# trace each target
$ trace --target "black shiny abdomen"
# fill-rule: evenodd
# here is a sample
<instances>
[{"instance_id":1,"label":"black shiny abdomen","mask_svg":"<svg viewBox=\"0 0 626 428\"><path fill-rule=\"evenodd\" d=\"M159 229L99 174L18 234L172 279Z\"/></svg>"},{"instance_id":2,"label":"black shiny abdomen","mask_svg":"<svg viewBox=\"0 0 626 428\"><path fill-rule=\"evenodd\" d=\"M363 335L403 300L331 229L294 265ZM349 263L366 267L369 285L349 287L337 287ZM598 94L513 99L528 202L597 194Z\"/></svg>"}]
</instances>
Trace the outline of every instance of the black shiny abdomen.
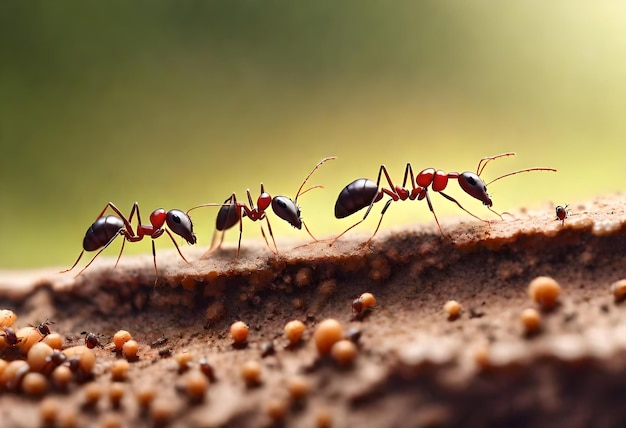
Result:
<instances>
[{"instance_id":1,"label":"black shiny abdomen","mask_svg":"<svg viewBox=\"0 0 626 428\"><path fill-rule=\"evenodd\" d=\"M83 243L83 247L85 251L94 251L104 246L124 228L124 222L119 218L110 214L109 216L104 216L99 218L90 226L85 235Z\"/></svg>"},{"instance_id":2,"label":"black shiny abdomen","mask_svg":"<svg viewBox=\"0 0 626 428\"><path fill-rule=\"evenodd\" d=\"M233 203L221 207L218 213L216 220L216 229L220 231L224 231L232 227L237 224L240 218L239 213L240 208L239 208Z\"/></svg>"},{"instance_id":3,"label":"black shiny abdomen","mask_svg":"<svg viewBox=\"0 0 626 428\"><path fill-rule=\"evenodd\" d=\"M364 208L369 206L377 195L378 193L378 185L372 180L364 178L355 180L342 189L337 199L335 206L335 218L343 218L355 213Z\"/></svg>"}]
</instances>

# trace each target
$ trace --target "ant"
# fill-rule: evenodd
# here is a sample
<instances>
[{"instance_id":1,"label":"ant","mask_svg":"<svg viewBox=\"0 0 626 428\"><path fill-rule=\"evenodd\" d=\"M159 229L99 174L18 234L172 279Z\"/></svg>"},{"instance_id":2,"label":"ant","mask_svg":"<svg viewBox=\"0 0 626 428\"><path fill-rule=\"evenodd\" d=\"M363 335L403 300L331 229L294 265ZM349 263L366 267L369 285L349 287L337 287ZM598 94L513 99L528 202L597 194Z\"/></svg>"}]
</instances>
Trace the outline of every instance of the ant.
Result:
<instances>
[{"instance_id":1,"label":"ant","mask_svg":"<svg viewBox=\"0 0 626 428\"><path fill-rule=\"evenodd\" d=\"M556 207L556 220L560 220L563 227L565 219L570 215L569 203L564 206L560 206L560 205Z\"/></svg>"},{"instance_id":2,"label":"ant","mask_svg":"<svg viewBox=\"0 0 626 428\"><path fill-rule=\"evenodd\" d=\"M103 251L120 235L125 238L122 244L115 266L117 266L122 254L125 242L139 242L146 236L152 238L152 249L155 272L158 279L158 273L154 240L166 232L170 237L180 256L185 262L189 263L183 255L170 230L183 238L191 245L196 244L196 237L193 232L193 226L190 217L181 210L174 209L166 212L163 208L156 209L150 215L150 225L142 225L138 203L134 202L130 215L127 219L113 203L109 201L100 213L94 223L88 228L83 241L83 249L76 261L69 269L62 271L62 273L70 271L78 264L85 251L92 251L99 250L91 260L77 275L79 275L92 264L96 257ZM136 234L131 223L136 212L138 224ZM108 208L114 211L117 216L111 215L103 216Z\"/></svg>"},{"instance_id":3,"label":"ant","mask_svg":"<svg viewBox=\"0 0 626 428\"><path fill-rule=\"evenodd\" d=\"M520 170L503 175L493 180L486 185L480 177L485 167L491 161L502 157L515 156L514 151L483 158L479 161L476 173L470 172L446 172L432 168L425 169L415 176L411 164L407 163L404 174L402 186L394 185L384 165L380 165L377 182L364 178L357 179L344 187L338 196L335 206L335 217L339 219L353 214L366 207L367 211L361 220L351 226L331 241L330 245L350 230L358 225L366 219L375 203L379 201L386 195L390 196L381 212L381 216L373 235L367 240L366 245L374 238L381 224L384 215L392 202L400 200L418 200L426 199L430 210L435 219L439 232L443 235L438 219L433 208L428 190L436 192L453 202L464 211L478 220L485 221L467 210L455 199L443 192L450 179L456 179L464 192L479 200L491 211L502 218L500 214L492 209L492 200L486 186L500 179L523 172L536 171L549 171L556 172L556 169L539 167ZM380 186L382 174L385 175L389 188ZM407 188L407 181L410 177L410 188Z\"/></svg>"},{"instance_id":4,"label":"ant","mask_svg":"<svg viewBox=\"0 0 626 428\"><path fill-rule=\"evenodd\" d=\"M235 192L221 204L202 204L188 210L187 213L200 207L221 206L216 219L216 229L213 234L211 246L206 254L210 254L220 248L224 241L225 231L239 223L239 238L235 260L239 258L240 249L243 227L243 217L247 217L252 221L259 221L266 220L269 233L273 243L273 249L270 245L262 225L261 232L267 246L273 254L279 254L269 219L266 214L266 210L271 206L276 215L300 231L303 225L310 236L317 241L301 218L300 208L297 204L298 197L311 190L324 187L319 185L311 187L303 191L303 187L314 172L325 162L336 159L336 157L328 157L321 160L311 171L303 181L294 199L284 196L276 196L272 198L270 194L265 191L263 183L261 183L260 194L255 207L249 188L246 190L249 204L238 202ZM218 231L222 232L220 242L216 245Z\"/></svg>"},{"instance_id":5,"label":"ant","mask_svg":"<svg viewBox=\"0 0 626 428\"><path fill-rule=\"evenodd\" d=\"M85 345L87 348L92 349L96 347L104 347L102 346L99 339L101 335L90 332L84 331L80 333L82 334L80 335L85 335L85 340L84 338Z\"/></svg>"},{"instance_id":6,"label":"ant","mask_svg":"<svg viewBox=\"0 0 626 428\"><path fill-rule=\"evenodd\" d=\"M42 340L51 333L51 331L49 327L51 324L55 324L54 322L49 320L50 319L46 319L46 320L35 327L38 331L42 337L40 341Z\"/></svg>"},{"instance_id":7,"label":"ant","mask_svg":"<svg viewBox=\"0 0 626 428\"><path fill-rule=\"evenodd\" d=\"M8 346L13 348L17 346L21 341L22 339L17 337L17 335L14 329L10 327L3 327L3 334L0 336L4 337L4 339Z\"/></svg>"}]
</instances>

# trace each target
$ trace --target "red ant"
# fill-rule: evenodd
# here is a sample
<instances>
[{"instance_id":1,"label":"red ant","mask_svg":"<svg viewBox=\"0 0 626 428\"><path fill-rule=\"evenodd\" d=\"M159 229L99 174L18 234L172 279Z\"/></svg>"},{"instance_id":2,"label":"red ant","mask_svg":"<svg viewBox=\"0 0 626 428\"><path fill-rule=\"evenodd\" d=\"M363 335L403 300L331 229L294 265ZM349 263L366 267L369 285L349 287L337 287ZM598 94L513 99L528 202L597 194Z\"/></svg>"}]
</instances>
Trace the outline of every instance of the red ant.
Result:
<instances>
[{"instance_id":1,"label":"red ant","mask_svg":"<svg viewBox=\"0 0 626 428\"><path fill-rule=\"evenodd\" d=\"M3 330L2 337L4 337L4 339L8 346L13 348L17 346L18 344L22 339L17 337L16 333L14 329L10 327L4 327Z\"/></svg>"},{"instance_id":2,"label":"red ant","mask_svg":"<svg viewBox=\"0 0 626 428\"><path fill-rule=\"evenodd\" d=\"M433 208L428 191L429 187L457 205L464 211L479 220L484 221L464 208L457 200L443 192L447 185L449 179L457 179L462 190L471 196L479 200L491 211L502 218L500 214L493 210L491 197L487 192L487 186L479 176L490 161L503 157L514 156L513 151L494 156L486 157L479 161L476 173L470 172L459 173L454 171L449 173L431 168L424 169L415 177L411 164L407 163L404 175L402 186L394 185L384 165L380 166L377 182L364 178L358 179L347 185L339 194L335 205L335 218L343 218L355 213L367 206L367 210L363 218L332 240L331 245L347 232L358 225L366 219L375 203L381 200L385 194L390 197L381 212L381 216L375 231L367 242L368 243L374 238L380 226L385 213L393 201L404 200L421 200L426 198L430 210L434 217L441 235L443 236L439 222ZM500 179L519 173L533 171L557 171L551 168L530 168L509 173L496 178L487 184L490 184ZM387 181L389 188L379 186L383 172ZM406 187L409 177L411 188Z\"/></svg>"},{"instance_id":3,"label":"red ant","mask_svg":"<svg viewBox=\"0 0 626 428\"><path fill-rule=\"evenodd\" d=\"M79 275L92 264L96 257L103 251L120 235L125 238L122 244L115 266L117 266L122 254L126 241L133 242L141 241L146 236L152 238L152 249L155 272L158 279L158 273L154 240L166 231L184 262L189 263L180 250L170 230L183 238L191 245L196 244L196 237L193 232L193 227L190 217L182 211L175 209L166 212L163 208L154 210L150 215L150 225L142 225L138 203L134 202L129 218L125 217L113 203L109 202L100 213L94 223L88 228L83 241L83 250L72 267L61 272L68 272L76 266L82 257L85 251L92 251L99 250L91 260L77 275ZM135 233L131 223L136 212L137 216L137 232ZM109 207L116 213L117 217L113 215L103 216ZM167 224L169 228L163 227Z\"/></svg>"},{"instance_id":4,"label":"red ant","mask_svg":"<svg viewBox=\"0 0 626 428\"><path fill-rule=\"evenodd\" d=\"M565 219L569 216L570 212L568 203L564 206L560 206L560 205L556 207L556 220L560 220L563 227Z\"/></svg>"},{"instance_id":5,"label":"red ant","mask_svg":"<svg viewBox=\"0 0 626 428\"><path fill-rule=\"evenodd\" d=\"M304 226L309 235L316 241L318 240L313 236L301 217L300 208L297 204L298 197L311 190L324 187L317 185L302 191L303 187L314 172L325 162L336 159L336 157L327 157L320 161L307 176L301 185L294 199L284 196L277 196L272 198L270 194L265 191L263 183L261 183L260 195L255 206L249 189L247 191L249 206L238 201L235 193L225 200L223 204L216 204L212 203L199 205L188 210L187 214L191 211L201 207L220 206L216 221L216 229L213 235L210 249L207 255L219 249L224 241L225 231L239 223L239 237L236 260L239 256L243 227L243 217L247 217L252 221L266 220L269 233L273 243L273 249L269 243L262 225L261 232L267 246L273 254L279 254L272 230L266 211L270 205L275 214L299 230ZM218 231L222 232L220 242L216 245Z\"/></svg>"}]
</instances>

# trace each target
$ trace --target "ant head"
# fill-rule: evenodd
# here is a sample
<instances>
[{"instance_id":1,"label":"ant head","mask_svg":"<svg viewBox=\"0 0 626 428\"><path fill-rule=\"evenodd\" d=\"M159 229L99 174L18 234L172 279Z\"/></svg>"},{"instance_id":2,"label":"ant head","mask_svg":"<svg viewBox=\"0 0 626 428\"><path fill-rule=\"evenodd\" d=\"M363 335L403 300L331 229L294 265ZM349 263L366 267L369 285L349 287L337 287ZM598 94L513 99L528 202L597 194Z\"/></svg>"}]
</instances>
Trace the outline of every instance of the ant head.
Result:
<instances>
[{"instance_id":1,"label":"ant head","mask_svg":"<svg viewBox=\"0 0 626 428\"><path fill-rule=\"evenodd\" d=\"M465 172L459 175L458 180L459 184L464 191L471 196L479 200L486 206L490 207L492 206L492 202L491 198L487 192L487 188L485 184L481 178L476 174L472 172Z\"/></svg>"},{"instance_id":2,"label":"ant head","mask_svg":"<svg viewBox=\"0 0 626 428\"><path fill-rule=\"evenodd\" d=\"M174 209L167 212L166 219L167 225L173 232L182 237L191 245L195 244L197 240L193 232L193 225L189 216L185 212L178 210Z\"/></svg>"},{"instance_id":3,"label":"ant head","mask_svg":"<svg viewBox=\"0 0 626 428\"><path fill-rule=\"evenodd\" d=\"M283 196L277 196L272 199L272 208L274 212L277 216L291 224L294 228L298 229L302 229L302 223L300 210L294 201L287 197Z\"/></svg>"}]
</instances>

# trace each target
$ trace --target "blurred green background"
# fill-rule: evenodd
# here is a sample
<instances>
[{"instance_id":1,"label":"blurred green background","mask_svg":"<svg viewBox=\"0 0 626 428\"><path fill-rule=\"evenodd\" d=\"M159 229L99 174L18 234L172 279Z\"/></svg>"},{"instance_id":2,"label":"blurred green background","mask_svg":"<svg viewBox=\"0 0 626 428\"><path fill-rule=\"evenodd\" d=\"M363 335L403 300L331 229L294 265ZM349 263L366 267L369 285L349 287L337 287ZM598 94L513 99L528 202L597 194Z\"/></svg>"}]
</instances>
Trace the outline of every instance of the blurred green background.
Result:
<instances>
[{"instance_id":1,"label":"blurred green background","mask_svg":"<svg viewBox=\"0 0 626 428\"><path fill-rule=\"evenodd\" d=\"M80 251L84 233L108 200L114 202L125 212L138 200L145 220L155 207L187 209L199 203L221 202L234 191L243 199L248 186L257 198L261 180L271 194L293 196L305 176L320 158L334 154L338 159L323 166L309 182L326 186L300 198L304 219L317 236L336 234L358 219L360 214L340 221L333 217L334 200L343 186L360 176L374 179L382 162L399 183L407 161L418 171L429 166L449 171L474 170L480 157L515 150L519 156L491 163L483 175L486 181L503 173L530 166L551 166L560 172L517 175L490 185L496 211L548 203L566 204L622 189L626 123L626 2L520 1L512 2L472 1L149 1L2 1L0 7L0 268L71 265ZM425 203L407 202L391 206L382 227L433 220ZM209 244L217 209L209 208L192 213L201 246ZM495 218L477 201L469 200L452 181L449 192L482 218ZM294 230L270 214L280 250L282 236L307 238L306 232ZM436 194L432 197L439 217L464 213ZM244 223L244 239L260 236L258 224ZM126 246L129 253L151 251L149 241ZM375 227L381 205L361 230ZM166 239L160 239L157 248L172 247ZM119 242L105 253L116 256Z\"/></svg>"}]
</instances>

